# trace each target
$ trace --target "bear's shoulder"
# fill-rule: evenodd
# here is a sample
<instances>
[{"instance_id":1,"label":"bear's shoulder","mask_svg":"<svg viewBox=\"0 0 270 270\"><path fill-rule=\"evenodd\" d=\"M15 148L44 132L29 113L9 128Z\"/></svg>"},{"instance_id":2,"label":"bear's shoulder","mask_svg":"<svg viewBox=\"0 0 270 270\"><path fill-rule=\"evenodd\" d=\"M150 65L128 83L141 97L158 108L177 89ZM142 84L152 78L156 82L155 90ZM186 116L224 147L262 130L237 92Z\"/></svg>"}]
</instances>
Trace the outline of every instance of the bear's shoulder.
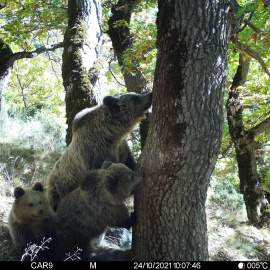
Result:
<instances>
[{"instance_id":1,"label":"bear's shoulder","mask_svg":"<svg viewBox=\"0 0 270 270\"><path fill-rule=\"evenodd\" d=\"M93 119L98 113L101 113L101 109L100 111L102 105L98 105L91 108L88 108L84 109L76 114L73 121L72 126L73 133L79 129L84 126L85 126L85 124L89 118Z\"/></svg>"}]
</instances>

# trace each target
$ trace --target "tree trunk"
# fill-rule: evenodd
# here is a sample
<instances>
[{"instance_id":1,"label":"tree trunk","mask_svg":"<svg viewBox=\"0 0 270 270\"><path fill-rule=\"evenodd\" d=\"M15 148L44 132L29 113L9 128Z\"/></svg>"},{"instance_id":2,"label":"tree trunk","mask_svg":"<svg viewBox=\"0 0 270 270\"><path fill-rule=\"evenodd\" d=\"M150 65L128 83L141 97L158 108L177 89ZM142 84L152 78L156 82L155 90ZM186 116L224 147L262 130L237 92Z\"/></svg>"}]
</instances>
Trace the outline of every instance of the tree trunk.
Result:
<instances>
[{"instance_id":1,"label":"tree trunk","mask_svg":"<svg viewBox=\"0 0 270 270\"><path fill-rule=\"evenodd\" d=\"M145 180L139 186L135 193L135 210L137 222L133 229L133 236L132 259L137 260L208 260L208 247L205 205L208 183L216 162L221 143L223 122L223 92L226 79L228 42L229 36L229 0L218 1L174 0L159 0L157 24L158 29L157 44L158 53L153 92L153 111L148 134L142 154L138 162L138 169L145 173Z\"/></svg>"},{"instance_id":2,"label":"tree trunk","mask_svg":"<svg viewBox=\"0 0 270 270\"><path fill-rule=\"evenodd\" d=\"M119 66L124 66L123 57L125 51L132 46L132 40L129 27L126 25L119 27L115 27L115 22L125 20L129 25L130 23L132 13L132 9L141 1L137 0L133 0L129 1L123 0L119 0L116 5L113 6L111 10L112 14L108 22L109 28L107 32L111 39L114 51L118 61ZM124 79L126 87L128 92L135 92L140 94L148 90L146 84L147 83L143 75L139 70L135 70L132 74L127 72L123 72Z\"/></svg>"},{"instance_id":3,"label":"tree trunk","mask_svg":"<svg viewBox=\"0 0 270 270\"><path fill-rule=\"evenodd\" d=\"M65 34L64 40L63 64L62 69L63 83L66 93L65 102L66 100L66 110L67 126L68 124L66 139L67 145L71 142L72 136L72 122L76 114L84 108L91 107L97 104L96 100L93 93L93 86L91 82L93 71L92 69L99 53L102 41L101 0L96 0L92 1L88 0L68 0L68 15L69 19L68 24L68 28Z\"/></svg>"},{"instance_id":4,"label":"tree trunk","mask_svg":"<svg viewBox=\"0 0 270 270\"><path fill-rule=\"evenodd\" d=\"M248 220L255 226L261 226L267 214L265 211L268 203L265 197L264 192L261 187L261 182L257 170L257 162L255 152L258 147L255 140L255 136L269 129L269 119L267 119L257 126L250 130L246 129L243 122L243 108L240 102L240 98L241 90L237 87L244 85L249 69L250 57L246 57L244 53L240 53L239 64L238 68L233 80L226 106L227 112L227 118L230 134L235 148L238 167L238 171L240 182L240 190L243 195L247 211Z\"/></svg>"},{"instance_id":5,"label":"tree trunk","mask_svg":"<svg viewBox=\"0 0 270 270\"><path fill-rule=\"evenodd\" d=\"M120 0L111 8L112 15L108 21L109 29L107 33L111 39L113 48L118 61L119 66L124 67L123 54L124 56L125 51L133 45L129 27L126 24L119 28L114 26L117 21L125 20L129 24L130 22L133 8L141 1L137 0L132 0L127 2L126 0ZM145 92L149 92L150 90L147 86L147 82L144 77L140 70L136 70L131 73L123 72L124 81L128 92L133 92L141 94ZM140 125L141 150L143 148L147 135L148 131L149 121L149 115L145 118Z\"/></svg>"},{"instance_id":6,"label":"tree trunk","mask_svg":"<svg viewBox=\"0 0 270 270\"><path fill-rule=\"evenodd\" d=\"M4 91L7 86L7 84L12 72L13 62L9 62L11 55L12 57L13 53L10 47L6 44L0 40L0 64L1 62L0 69L0 112L1 110L1 104L2 96Z\"/></svg>"}]
</instances>

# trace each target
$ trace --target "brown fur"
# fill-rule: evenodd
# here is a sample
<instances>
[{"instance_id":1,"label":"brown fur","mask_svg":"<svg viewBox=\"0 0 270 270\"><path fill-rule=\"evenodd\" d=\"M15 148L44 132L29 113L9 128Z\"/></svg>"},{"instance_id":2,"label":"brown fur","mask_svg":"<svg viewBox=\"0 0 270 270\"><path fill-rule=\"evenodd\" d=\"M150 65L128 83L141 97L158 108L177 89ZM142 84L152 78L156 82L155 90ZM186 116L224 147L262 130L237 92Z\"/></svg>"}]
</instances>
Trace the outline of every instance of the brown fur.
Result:
<instances>
[{"instance_id":1,"label":"brown fur","mask_svg":"<svg viewBox=\"0 0 270 270\"><path fill-rule=\"evenodd\" d=\"M87 259L87 254L91 240L99 236L108 227L124 227L128 229L132 226L134 214L129 218L128 210L124 203L125 199L129 197L134 188L143 178L143 174L134 172L125 165L120 163L113 163L109 161L105 161L101 169L91 171L82 181L80 186L68 195L59 203L56 214L56 230L57 242L59 246L59 254L60 258L65 257L65 254L69 252L73 253L77 246L83 250L82 259Z\"/></svg>"},{"instance_id":2,"label":"brown fur","mask_svg":"<svg viewBox=\"0 0 270 270\"><path fill-rule=\"evenodd\" d=\"M56 209L57 205L63 197L79 186L79 179L83 177L89 170L101 168L103 161L108 160L115 162L121 162L126 164L129 168L134 169L135 162L124 138L144 116L147 109L151 106L152 94L139 95L134 93L129 93L116 97L108 96L103 99L103 104L83 110L76 115L73 122L73 134L72 141L57 163L55 165L48 178L48 194L51 206Z\"/></svg>"},{"instance_id":3,"label":"brown fur","mask_svg":"<svg viewBox=\"0 0 270 270\"><path fill-rule=\"evenodd\" d=\"M19 187L15 188L14 192L15 200L12 207L9 217L9 229L10 235L12 239L13 244L17 251L22 255L24 252L24 250L30 242L38 244L39 246L44 237L49 237L53 235L54 229L54 219L55 215L51 208L43 187L41 183L37 182L31 187L25 188Z\"/></svg>"}]
</instances>

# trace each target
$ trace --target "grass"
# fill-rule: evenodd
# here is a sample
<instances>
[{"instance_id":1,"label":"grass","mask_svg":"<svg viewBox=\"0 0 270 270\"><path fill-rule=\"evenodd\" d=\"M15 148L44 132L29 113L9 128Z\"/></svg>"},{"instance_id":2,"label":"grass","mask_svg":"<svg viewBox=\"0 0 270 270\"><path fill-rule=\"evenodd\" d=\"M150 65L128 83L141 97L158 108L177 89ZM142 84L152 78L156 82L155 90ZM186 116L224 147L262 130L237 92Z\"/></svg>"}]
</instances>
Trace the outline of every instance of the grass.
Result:
<instances>
[{"instance_id":1,"label":"grass","mask_svg":"<svg viewBox=\"0 0 270 270\"><path fill-rule=\"evenodd\" d=\"M254 227L244 224L237 223L233 220L233 228L229 221L225 226L223 220L217 219L209 219L208 225L209 247L210 256L211 260L218 261L224 261L222 260L231 261L249 261L247 260L256 261L269 261L270 257L270 247L269 243L270 239L269 228L258 229Z\"/></svg>"},{"instance_id":2,"label":"grass","mask_svg":"<svg viewBox=\"0 0 270 270\"><path fill-rule=\"evenodd\" d=\"M235 184L226 185L227 179L223 177L220 179L213 178L208 193L208 197L206 206L207 212L209 247L210 259L214 261L246 261L250 260L255 261L269 261L270 257L270 231L268 227L266 227L259 229L253 226L248 225L248 221L245 207L242 195L237 192L238 191L231 186Z\"/></svg>"},{"instance_id":3,"label":"grass","mask_svg":"<svg viewBox=\"0 0 270 270\"><path fill-rule=\"evenodd\" d=\"M44 181L55 162L60 156L65 147L65 140L64 136L65 132L65 127L64 118L58 117L46 110L41 110L33 116L31 117L24 115L20 117L10 116L8 107L2 100L3 104L0 117L0 188L0 195L11 195L9 190L18 185L28 185L37 180Z\"/></svg>"}]
</instances>

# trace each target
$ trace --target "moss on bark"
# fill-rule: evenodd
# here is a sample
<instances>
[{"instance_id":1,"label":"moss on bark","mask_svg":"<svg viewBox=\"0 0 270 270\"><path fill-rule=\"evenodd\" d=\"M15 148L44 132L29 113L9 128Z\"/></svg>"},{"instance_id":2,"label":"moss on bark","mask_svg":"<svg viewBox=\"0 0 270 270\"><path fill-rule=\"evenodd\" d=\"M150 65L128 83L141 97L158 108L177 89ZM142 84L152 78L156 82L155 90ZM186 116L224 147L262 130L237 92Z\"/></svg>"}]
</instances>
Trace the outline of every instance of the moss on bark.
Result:
<instances>
[{"instance_id":1,"label":"moss on bark","mask_svg":"<svg viewBox=\"0 0 270 270\"><path fill-rule=\"evenodd\" d=\"M93 96L89 72L83 65L83 48L87 43L87 27L83 15L83 11L77 7L76 1L69 1L68 11L69 17L69 23L68 28L65 34L64 41L63 64L62 68L63 84L66 91L66 95L65 99L66 103L66 115L68 128L67 129L66 139L67 145L71 142L72 136L72 122L76 114L82 109L96 105L96 102Z\"/></svg>"}]
</instances>

